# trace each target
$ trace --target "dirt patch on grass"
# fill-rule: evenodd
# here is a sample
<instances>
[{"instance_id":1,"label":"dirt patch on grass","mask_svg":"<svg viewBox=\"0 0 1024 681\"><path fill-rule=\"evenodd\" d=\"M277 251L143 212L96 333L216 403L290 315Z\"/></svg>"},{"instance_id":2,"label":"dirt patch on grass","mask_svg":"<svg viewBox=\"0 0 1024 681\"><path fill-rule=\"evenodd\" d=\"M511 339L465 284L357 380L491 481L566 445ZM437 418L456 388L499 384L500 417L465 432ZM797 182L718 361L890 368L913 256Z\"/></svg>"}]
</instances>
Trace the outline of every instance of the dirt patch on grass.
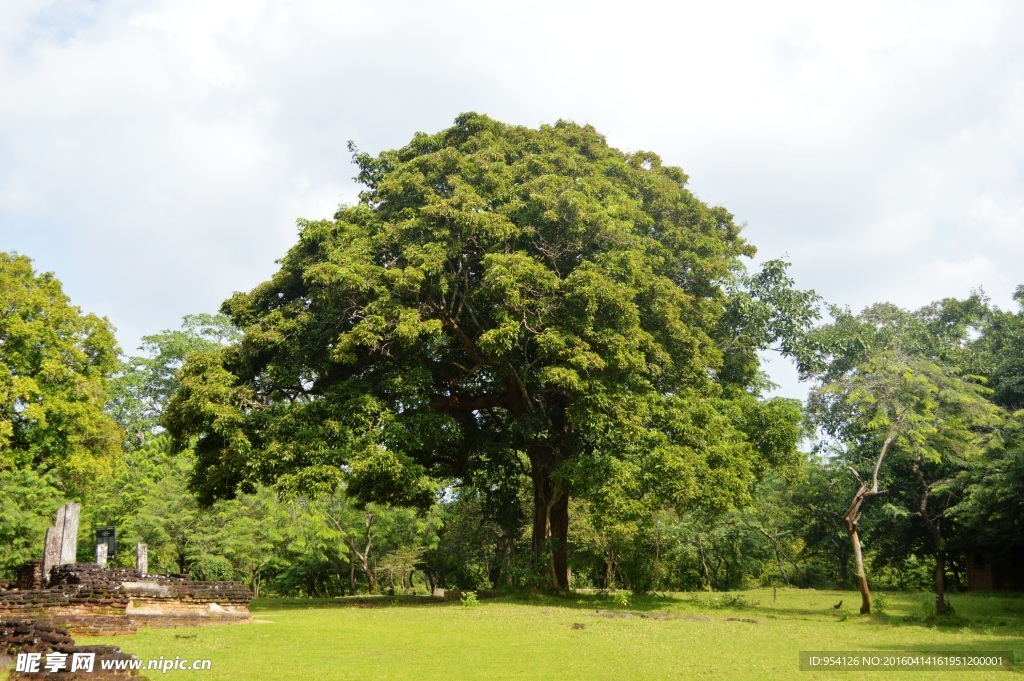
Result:
<instances>
[{"instance_id":1,"label":"dirt patch on grass","mask_svg":"<svg viewBox=\"0 0 1024 681\"><path fill-rule=\"evenodd\" d=\"M702 616L683 615L661 612L602 610L597 610L594 614L597 616L611 619L616 618L637 618L659 620L684 620L700 622L712 622L711 618Z\"/></svg>"}]
</instances>

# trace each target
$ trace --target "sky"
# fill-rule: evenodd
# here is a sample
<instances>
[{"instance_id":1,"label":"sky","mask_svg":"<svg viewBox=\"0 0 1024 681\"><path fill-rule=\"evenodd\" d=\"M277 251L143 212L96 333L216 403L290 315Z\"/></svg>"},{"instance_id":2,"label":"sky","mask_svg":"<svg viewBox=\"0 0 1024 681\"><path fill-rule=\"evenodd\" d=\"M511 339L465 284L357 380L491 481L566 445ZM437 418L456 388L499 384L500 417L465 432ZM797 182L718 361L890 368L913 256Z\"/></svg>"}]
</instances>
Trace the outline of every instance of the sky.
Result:
<instances>
[{"instance_id":1,"label":"sky","mask_svg":"<svg viewBox=\"0 0 1024 681\"><path fill-rule=\"evenodd\" d=\"M0 250L20 252L60 279L75 305L111 319L123 349L134 353L143 335L178 326L185 314L216 311L223 299L266 280L296 238L296 218L325 218L358 193L348 140L371 154L405 145L417 131L441 131L462 111L480 111L505 122L535 127L562 119L591 124L623 151L649 150L685 170L698 197L732 212L763 259L786 257L798 288L813 288L830 302L855 309L885 300L908 308L982 288L997 306L1011 309L1013 291L1024 279L1024 22L1024 3L1011 1L713 2L436 1L258 0L20 0L0 6ZM783 394L801 396L792 368L777 360L768 365Z\"/></svg>"}]
</instances>

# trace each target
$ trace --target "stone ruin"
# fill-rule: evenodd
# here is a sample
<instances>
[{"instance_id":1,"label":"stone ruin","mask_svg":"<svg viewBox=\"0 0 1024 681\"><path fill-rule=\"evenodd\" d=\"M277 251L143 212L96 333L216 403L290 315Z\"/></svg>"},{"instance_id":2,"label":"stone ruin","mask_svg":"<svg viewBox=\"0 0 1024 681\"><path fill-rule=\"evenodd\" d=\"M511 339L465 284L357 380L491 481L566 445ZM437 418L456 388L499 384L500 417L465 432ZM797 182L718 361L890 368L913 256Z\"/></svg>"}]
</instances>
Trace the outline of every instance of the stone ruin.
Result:
<instances>
[{"instance_id":1,"label":"stone ruin","mask_svg":"<svg viewBox=\"0 0 1024 681\"><path fill-rule=\"evenodd\" d=\"M75 645L70 635L101 635L134 634L139 626L170 627L245 622L252 618L247 607L253 595L246 586L238 582L197 581L186 575L157 575L148 573L147 550L143 543L136 548L136 568L112 568L106 566L106 550L97 550L98 563L75 563L80 507L70 502L56 512L54 527L47 529L43 559L23 564L14 582L0 582L0 661L19 652L64 652ZM78 650L98 651L105 655L123 655L118 648L94 646ZM57 674L52 677L65 680L75 678L68 674ZM35 673L31 678L46 678Z\"/></svg>"},{"instance_id":2,"label":"stone ruin","mask_svg":"<svg viewBox=\"0 0 1024 681\"><path fill-rule=\"evenodd\" d=\"M73 673L69 671L49 672L44 669L36 673L11 671L8 680L13 681L117 681L128 679L135 681L144 681L144 677L126 669L102 670L102 661L135 659L133 655L124 653L119 647L102 645L89 646L76 645L65 629L30 620L5 620L0 617L0 672L7 666L3 662L5 657L9 662L20 653L36 653L44 657L49 654L58 653L70 658L76 654L91 653L95 655L92 672Z\"/></svg>"},{"instance_id":3,"label":"stone ruin","mask_svg":"<svg viewBox=\"0 0 1024 681\"><path fill-rule=\"evenodd\" d=\"M106 568L90 563L77 563L54 566L44 587L41 582L41 563L34 561L23 566L15 583L9 588L0 588L0 618L30 618L68 627L74 633L88 635L131 634L140 626L159 627L189 626L248 621L251 617L247 607L253 595L242 583L197 581L185 575L159 575L145 574L134 568Z\"/></svg>"},{"instance_id":4,"label":"stone ruin","mask_svg":"<svg viewBox=\"0 0 1024 681\"><path fill-rule=\"evenodd\" d=\"M80 509L79 504L69 503L57 511L54 526L47 530L43 560L23 564L15 582L6 586L0 585L0 617L29 617L68 627L76 633L95 635L131 633L139 626L176 626L247 621L251 617L247 607L252 597L247 587L237 582L196 581L186 575L157 575L148 573L147 549L144 543L137 546L135 569L106 567L106 544L98 544L98 563L76 563Z\"/></svg>"}]
</instances>

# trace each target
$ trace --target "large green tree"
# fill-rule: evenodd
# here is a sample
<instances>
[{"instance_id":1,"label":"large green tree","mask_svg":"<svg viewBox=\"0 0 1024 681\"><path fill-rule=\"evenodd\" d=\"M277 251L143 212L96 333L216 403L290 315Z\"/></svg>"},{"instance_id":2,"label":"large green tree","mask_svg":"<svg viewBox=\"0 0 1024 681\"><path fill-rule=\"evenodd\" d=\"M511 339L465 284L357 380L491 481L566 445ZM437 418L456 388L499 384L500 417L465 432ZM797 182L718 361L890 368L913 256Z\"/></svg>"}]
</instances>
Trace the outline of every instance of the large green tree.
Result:
<instances>
[{"instance_id":1,"label":"large green tree","mask_svg":"<svg viewBox=\"0 0 1024 681\"><path fill-rule=\"evenodd\" d=\"M593 128L565 122L534 129L506 125L477 114L463 114L452 127L434 135L419 134L405 147L378 155L354 154L364 189L357 205L341 207L332 220L300 221L299 242L286 254L273 278L222 306L245 337L223 351L194 356L183 369L180 388L163 420L179 447L196 446L197 466L191 485L206 502L267 481L305 490L345 483L357 499L427 506L437 492L437 480L473 481L485 474L493 485L526 473L533 484L533 545L554 584L566 587L569 496L627 507L635 502L719 508L743 497L760 473L795 454L797 410L790 403L757 400L757 351L810 319L807 295L790 295L783 267L773 263L760 278L743 280L740 258L754 253L725 209L705 205L686 188L687 175L647 151L630 154L611 148Z\"/></svg>"},{"instance_id":2,"label":"large green tree","mask_svg":"<svg viewBox=\"0 0 1024 681\"><path fill-rule=\"evenodd\" d=\"M109 321L86 313L71 304L58 279L49 273L36 273L29 258L17 254L0 252L0 469L33 469L52 472L48 479L68 495L79 496L89 481L112 470L120 452L121 432L116 423L102 411L108 392L107 380L117 367L117 347Z\"/></svg>"}]
</instances>

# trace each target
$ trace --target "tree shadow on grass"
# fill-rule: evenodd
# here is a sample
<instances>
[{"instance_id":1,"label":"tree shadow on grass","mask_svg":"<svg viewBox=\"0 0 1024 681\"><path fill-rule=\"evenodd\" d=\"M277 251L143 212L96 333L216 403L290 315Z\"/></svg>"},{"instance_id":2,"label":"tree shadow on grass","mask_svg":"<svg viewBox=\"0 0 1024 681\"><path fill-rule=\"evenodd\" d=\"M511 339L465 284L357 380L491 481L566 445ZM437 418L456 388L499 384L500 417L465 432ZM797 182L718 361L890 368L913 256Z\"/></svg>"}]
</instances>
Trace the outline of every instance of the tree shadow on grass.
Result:
<instances>
[{"instance_id":1,"label":"tree shadow on grass","mask_svg":"<svg viewBox=\"0 0 1024 681\"><path fill-rule=\"evenodd\" d=\"M458 603L431 596L405 596L363 595L354 597L318 597L314 598L300 597L265 597L252 601L250 605L250 611L254 613L281 610L330 609L360 607L365 608L403 606L436 606L448 603Z\"/></svg>"},{"instance_id":2,"label":"tree shadow on grass","mask_svg":"<svg viewBox=\"0 0 1024 681\"><path fill-rule=\"evenodd\" d=\"M851 619L869 618L874 623L887 626L913 626L934 628L938 630L956 630L969 627L1006 640L1020 638L1024 619L1015 606L1014 594L1008 594L1009 601L1002 600L1002 596L970 595L970 601L963 603L964 617L948 621L921 613L855 615L859 602L858 592L820 591L809 590L798 592L798 598L814 604L783 606L771 601L772 592L712 592L637 595L626 592L601 592L591 593L530 590L476 591L481 601L547 608L565 608L583 611L592 611L644 613L649 612L708 616L716 613L726 617L752 617L770 619L799 619L826 622L842 616L843 611ZM251 610L255 613L277 610L401 607L461 607L461 601L429 596L401 596L364 595L352 597L324 598L262 598L252 603ZM846 608L836 608L835 600L846 604ZM791 600L794 593L782 594L784 599Z\"/></svg>"}]
</instances>

